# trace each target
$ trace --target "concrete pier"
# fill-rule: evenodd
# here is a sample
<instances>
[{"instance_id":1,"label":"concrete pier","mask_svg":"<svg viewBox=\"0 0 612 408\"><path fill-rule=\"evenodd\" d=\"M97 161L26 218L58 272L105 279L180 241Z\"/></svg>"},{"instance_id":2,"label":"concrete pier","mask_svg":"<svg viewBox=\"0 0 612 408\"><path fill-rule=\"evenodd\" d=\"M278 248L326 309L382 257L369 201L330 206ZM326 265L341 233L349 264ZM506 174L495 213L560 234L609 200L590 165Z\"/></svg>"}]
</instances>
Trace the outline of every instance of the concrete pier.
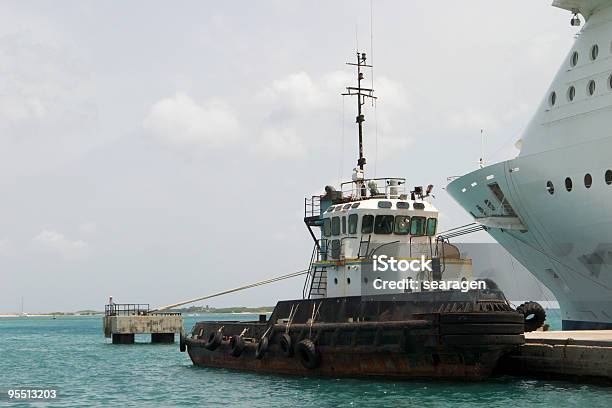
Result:
<instances>
[{"instance_id":1,"label":"concrete pier","mask_svg":"<svg viewBox=\"0 0 612 408\"><path fill-rule=\"evenodd\" d=\"M104 333L106 338L112 338L112 344L134 344L135 334L151 334L151 343L174 343L175 339L175 334L178 332L182 348L185 335L183 325L183 321L181 313L151 312L148 304L112 304L106 306L105 314L103 322Z\"/></svg>"},{"instance_id":2,"label":"concrete pier","mask_svg":"<svg viewBox=\"0 0 612 408\"><path fill-rule=\"evenodd\" d=\"M500 361L500 369L505 373L523 376L538 376L596 380L612 382L612 330L597 330L593 331L558 331L525 333L526 343Z\"/></svg>"}]
</instances>

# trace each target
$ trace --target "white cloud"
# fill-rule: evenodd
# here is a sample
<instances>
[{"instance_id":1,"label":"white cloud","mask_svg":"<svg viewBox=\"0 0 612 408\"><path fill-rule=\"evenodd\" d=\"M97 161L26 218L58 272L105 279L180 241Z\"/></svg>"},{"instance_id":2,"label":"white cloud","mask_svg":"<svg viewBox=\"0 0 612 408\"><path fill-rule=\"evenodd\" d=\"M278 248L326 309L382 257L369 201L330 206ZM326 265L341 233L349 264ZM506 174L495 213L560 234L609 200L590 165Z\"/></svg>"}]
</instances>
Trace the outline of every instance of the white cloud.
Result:
<instances>
[{"instance_id":1,"label":"white cloud","mask_svg":"<svg viewBox=\"0 0 612 408\"><path fill-rule=\"evenodd\" d=\"M88 244L81 240L71 240L59 232L51 230L44 230L33 239L34 243L38 245L41 249L49 251L58 255L66 260L75 260L87 255L90 253L90 248Z\"/></svg>"},{"instance_id":2,"label":"white cloud","mask_svg":"<svg viewBox=\"0 0 612 408\"><path fill-rule=\"evenodd\" d=\"M88 112L89 82L83 68L68 49L63 48L44 39L36 38L30 31L23 31L0 37L0 75L3 79L0 83L0 118L10 123L20 123L29 121L54 120L64 117L71 122L80 116L92 114Z\"/></svg>"},{"instance_id":3,"label":"white cloud","mask_svg":"<svg viewBox=\"0 0 612 408\"><path fill-rule=\"evenodd\" d=\"M199 104L186 94L178 92L174 96L162 99L153 105L143 123L143 128L155 137L169 144L180 146L195 146L199 145L217 147L235 142L241 135L241 127L239 121L225 104L217 102L208 102L204 104Z\"/></svg>"},{"instance_id":4,"label":"white cloud","mask_svg":"<svg viewBox=\"0 0 612 408\"><path fill-rule=\"evenodd\" d=\"M255 146L255 152L263 155L269 158L289 158L293 159L305 157L306 151L303 141L295 132L295 130L290 128L284 129L275 129L272 128L263 130L261 137Z\"/></svg>"}]
</instances>

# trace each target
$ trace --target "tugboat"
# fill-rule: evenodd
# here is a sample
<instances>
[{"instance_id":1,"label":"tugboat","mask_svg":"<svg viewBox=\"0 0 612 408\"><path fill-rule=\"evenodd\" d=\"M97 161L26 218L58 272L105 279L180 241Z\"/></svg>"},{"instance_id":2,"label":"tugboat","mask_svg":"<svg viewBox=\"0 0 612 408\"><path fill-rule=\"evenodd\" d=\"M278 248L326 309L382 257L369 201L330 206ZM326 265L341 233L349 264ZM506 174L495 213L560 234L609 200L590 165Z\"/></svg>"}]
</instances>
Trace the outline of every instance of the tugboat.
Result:
<instances>
[{"instance_id":1,"label":"tugboat","mask_svg":"<svg viewBox=\"0 0 612 408\"><path fill-rule=\"evenodd\" d=\"M315 243L301 299L279 301L268 319L263 315L258 322L203 321L196 323L184 344L194 365L302 376L363 377L392 379L435 378L477 380L489 377L501 356L524 342L524 315L514 310L493 281L472 281L472 260L461 257L459 250L437 231L439 213L430 201L433 185L406 190L405 178L366 178L364 173L363 124L365 118L362 108L366 100L374 99L374 90L362 87L363 70L372 66L366 64L366 54L357 52L356 64L357 86L347 88L345 95L356 96L359 157L351 181L341 184L339 189L327 185L324 194L306 198L304 221Z\"/></svg>"}]
</instances>

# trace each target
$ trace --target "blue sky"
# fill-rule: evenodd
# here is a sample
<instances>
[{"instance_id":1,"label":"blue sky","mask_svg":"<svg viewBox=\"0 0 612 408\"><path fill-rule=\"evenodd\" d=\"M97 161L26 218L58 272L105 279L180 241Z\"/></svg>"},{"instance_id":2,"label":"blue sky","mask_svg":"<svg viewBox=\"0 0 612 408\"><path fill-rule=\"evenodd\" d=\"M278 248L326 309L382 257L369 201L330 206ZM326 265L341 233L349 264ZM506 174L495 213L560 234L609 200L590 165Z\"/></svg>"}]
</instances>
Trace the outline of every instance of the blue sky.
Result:
<instances>
[{"instance_id":1,"label":"blue sky","mask_svg":"<svg viewBox=\"0 0 612 408\"><path fill-rule=\"evenodd\" d=\"M349 178L356 156L354 102L339 95L354 77L345 63L353 58L357 41L375 64L374 83L379 99L377 108L366 107L366 170L368 175L406 177L411 185L434 184L443 229L471 221L443 190L447 177L475 170L480 153L480 129L485 128L485 157L490 163L515 156L514 145L572 43L576 29L569 26L569 13L551 7L547 1L373 1L373 57L370 51L370 1L161 2L157 1L3 1L0 5L0 185L3 195L0 217L0 313L16 311L23 295L28 312L100 308L111 294L120 302L170 303L307 267L312 244L302 221L304 197L321 191L325 185ZM298 279L209 301L209 305L272 305L276 299L301 296L302 282Z\"/></svg>"}]
</instances>

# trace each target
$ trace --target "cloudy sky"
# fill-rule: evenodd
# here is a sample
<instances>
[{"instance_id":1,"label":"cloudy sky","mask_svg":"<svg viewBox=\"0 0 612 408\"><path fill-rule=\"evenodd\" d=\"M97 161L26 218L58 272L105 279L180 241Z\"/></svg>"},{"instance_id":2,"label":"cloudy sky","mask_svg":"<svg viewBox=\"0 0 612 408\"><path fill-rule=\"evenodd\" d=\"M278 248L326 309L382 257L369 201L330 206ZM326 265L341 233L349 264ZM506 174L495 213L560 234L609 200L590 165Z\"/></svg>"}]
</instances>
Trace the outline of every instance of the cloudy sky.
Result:
<instances>
[{"instance_id":1,"label":"cloudy sky","mask_svg":"<svg viewBox=\"0 0 612 408\"><path fill-rule=\"evenodd\" d=\"M357 44L374 62L373 79L379 100L376 108L366 107L366 151L368 176L405 176L411 185L434 184L444 229L471 221L443 190L447 177L475 170L480 153L480 128L484 128L486 161L497 162L517 154L513 146L571 45L576 30L569 26L570 13L550 7L548 0L494 1L373 1L373 39L370 34L370 1L131 1L2 1L0 5L0 313L17 311L23 295L27 312L100 308L111 293L118 302L142 302L161 305L301 269L308 265L312 243L302 221L304 197L321 191L324 185L348 179L356 157L354 102L339 95L354 77L344 62L353 59ZM301 296L302 280L298 279L208 302L213 305L273 305L276 299Z\"/></svg>"}]
</instances>

